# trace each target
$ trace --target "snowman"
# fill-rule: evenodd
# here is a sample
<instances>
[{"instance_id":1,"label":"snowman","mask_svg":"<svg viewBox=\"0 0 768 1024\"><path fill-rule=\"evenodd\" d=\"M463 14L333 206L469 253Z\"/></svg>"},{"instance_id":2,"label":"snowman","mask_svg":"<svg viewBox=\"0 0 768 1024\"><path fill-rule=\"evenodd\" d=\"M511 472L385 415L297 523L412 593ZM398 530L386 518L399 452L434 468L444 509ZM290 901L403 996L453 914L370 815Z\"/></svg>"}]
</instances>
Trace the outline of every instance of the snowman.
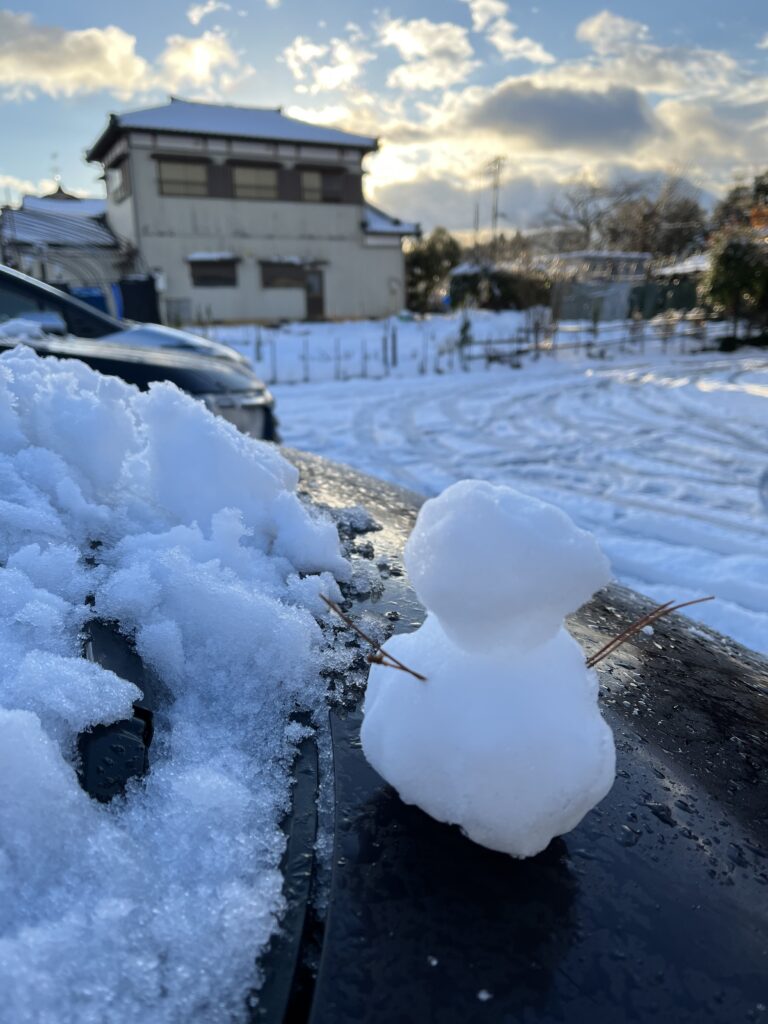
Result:
<instances>
[{"instance_id":1,"label":"snowman","mask_svg":"<svg viewBox=\"0 0 768 1024\"><path fill-rule=\"evenodd\" d=\"M599 711L597 677L587 668L582 650L567 632L563 620L610 580L609 565L592 535L578 528L562 510L508 487L470 480L455 484L423 506L405 549L405 563L413 586L429 614L416 632L393 637L386 651L425 677L423 681L381 664L372 664L367 687L361 738L367 760L407 803L415 804L439 821L456 824L475 842L518 858L533 856L547 847L553 837L569 832L610 791L616 773L613 734Z\"/></svg>"}]
</instances>

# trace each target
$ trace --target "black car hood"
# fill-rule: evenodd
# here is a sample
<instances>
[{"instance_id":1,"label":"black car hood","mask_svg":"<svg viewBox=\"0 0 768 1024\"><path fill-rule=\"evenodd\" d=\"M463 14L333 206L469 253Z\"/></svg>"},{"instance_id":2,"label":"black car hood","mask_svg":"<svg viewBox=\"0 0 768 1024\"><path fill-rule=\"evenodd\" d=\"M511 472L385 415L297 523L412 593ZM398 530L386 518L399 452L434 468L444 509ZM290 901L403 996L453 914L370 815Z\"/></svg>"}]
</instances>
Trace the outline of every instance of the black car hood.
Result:
<instances>
[{"instance_id":1,"label":"black car hood","mask_svg":"<svg viewBox=\"0 0 768 1024\"><path fill-rule=\"evenodd\" d=\"M601 705L617 743L617 780L610 794L577 828L536 857L522 862L484 849L404 802L366 763L359 744L360 708L352 702L331 712L336 806L328 913L313 941L320 944L319 962L297 989L295 969L307 939L305 916L293 917L304 934L290 935L291 889L284 933L263 964L268 981L253 1019L308 1020L315 1024L494 1021L512 1024L734 1021L768 1019L768 662L706 628L674 615L656 623L653 635L638 635L600 665ZM302 486L315 502L335 508L361 504L382 528L369 536L382 571L380 589L352 607L396 619L396 631L413 629L424 616L402 568L402 550L422 497L310 455L286 452L301 471ZM569 628L589 654L653 606L652 602L624 588L611 585L569 619Z\"/></svg>"}]
</instances>

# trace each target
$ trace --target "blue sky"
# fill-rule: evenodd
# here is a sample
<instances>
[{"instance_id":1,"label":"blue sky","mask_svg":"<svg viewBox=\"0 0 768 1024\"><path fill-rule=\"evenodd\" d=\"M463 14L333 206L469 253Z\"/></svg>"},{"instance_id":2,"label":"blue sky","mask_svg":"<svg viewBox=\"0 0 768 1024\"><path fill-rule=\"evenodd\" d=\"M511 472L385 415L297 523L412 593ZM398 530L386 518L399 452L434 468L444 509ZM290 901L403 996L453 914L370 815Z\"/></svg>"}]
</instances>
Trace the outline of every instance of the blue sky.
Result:
<instances>
[{"instance_id":1,"label":"blue sky","mask_svg":"<svg viewBox=\"0 0 768 1024\"><path fill-rule=\"evenodd\" d=\"M488 203L482 168L496 154L506 157L501 206L510 224L532 224L552 193L572 178L681 174L706 193L717 194L738 174L751 175L768 163L768 6L764 1L615 3L608 7L585 0L410 0L374 7L346 0L324 7L308 0L187 0L135 0L130 5L80 0L75 4L44 2L0 10L0 200L48 185L55 164L67 188L98 194L98 169L84 164L83 151L100 132L109 112L158 104L169 94L215 101L282 107L293 115L381 137L381 151L368 160L367 190L371 198L402 217L459 229L470 227L475 193Z\"/></svg>"}]
</instances>

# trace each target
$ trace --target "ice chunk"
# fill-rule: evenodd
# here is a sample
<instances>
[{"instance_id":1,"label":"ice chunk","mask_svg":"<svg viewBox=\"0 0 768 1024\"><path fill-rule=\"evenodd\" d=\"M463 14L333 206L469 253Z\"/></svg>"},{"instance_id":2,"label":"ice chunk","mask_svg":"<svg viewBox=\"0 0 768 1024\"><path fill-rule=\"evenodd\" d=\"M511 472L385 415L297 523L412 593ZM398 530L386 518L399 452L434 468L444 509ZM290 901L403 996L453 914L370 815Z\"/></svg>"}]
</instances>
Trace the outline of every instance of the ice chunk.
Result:
<instances>
[{"instance_id":1,"label":"ice chunk","mask_svg":"<svg viewBox=\"0 0 768 1024\"><path fill-rule=\"evenodd\" d=\"M554 636L565 615L575 610L610 579L609 564L591 534L578 528L562 510L508 487L470 480L458 482L422 506L414 530L405 547L405 562L410 580L423 604L438 616L445 631L459 646L476 651L498 648L532 647Z\"/></svg>"}]
</instances>

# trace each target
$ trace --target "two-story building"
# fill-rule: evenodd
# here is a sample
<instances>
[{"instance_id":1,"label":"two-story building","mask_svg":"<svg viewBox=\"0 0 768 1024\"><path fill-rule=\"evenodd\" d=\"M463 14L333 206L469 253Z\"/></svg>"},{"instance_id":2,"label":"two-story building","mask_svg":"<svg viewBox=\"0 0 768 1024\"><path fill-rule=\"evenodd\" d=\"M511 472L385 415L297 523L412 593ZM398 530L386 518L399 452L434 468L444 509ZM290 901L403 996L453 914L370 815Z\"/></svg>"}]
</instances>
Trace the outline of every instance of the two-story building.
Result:
<instances>
[{"instance_id":1,"label":"two-story building","mask_svg":"<svg viewBox=\"0 0 768 1024\"><path fill-rule=\"evenodd\" d=\"M387 316L400 310L404 303L403 236L418 233L419 225L402 223L367 204L363 194L363 157L377 148L377 140L288 118L279 110L216 105L173 99L163 106L110 116L109 123L87 154L87 160L103 164L107 193L107 220L114 233L134 246L143 265L156 273L165 319L171 323L211 320L221 322Z\"/></svg>"}]
</instances>

